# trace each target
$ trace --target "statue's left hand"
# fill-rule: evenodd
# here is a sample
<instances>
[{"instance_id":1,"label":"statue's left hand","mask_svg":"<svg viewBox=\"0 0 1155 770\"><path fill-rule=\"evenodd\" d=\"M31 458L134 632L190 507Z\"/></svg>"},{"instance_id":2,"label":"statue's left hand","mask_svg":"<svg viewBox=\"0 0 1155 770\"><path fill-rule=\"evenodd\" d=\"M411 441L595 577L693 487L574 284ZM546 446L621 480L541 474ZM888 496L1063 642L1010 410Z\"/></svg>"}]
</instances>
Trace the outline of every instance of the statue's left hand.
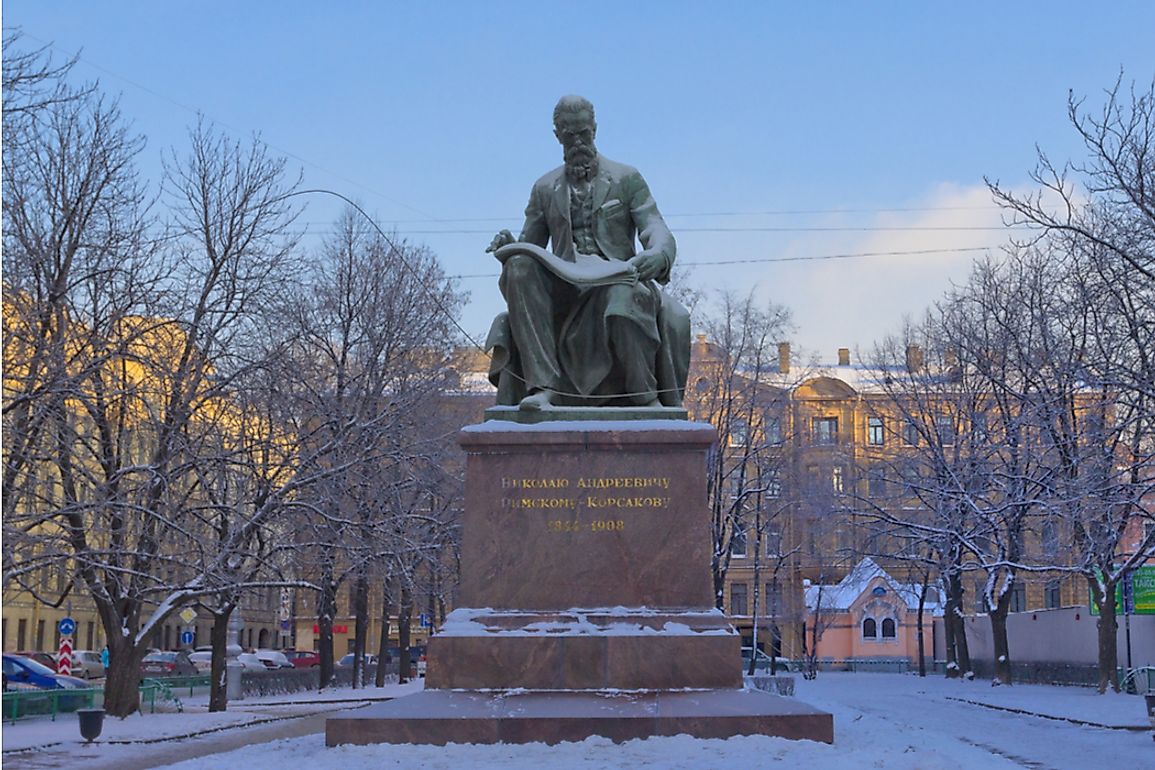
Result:
<instances>
[{"instance_id":1,"label":"statue's left hand","mask_svg":"<svg viewBox=\"0 0 1155 770\"><path fill-rule=\"evenodd\" d=\"M629 260L630 264L634 266L637 271L639 281L649 280L655 278L660 275L665 266L665 258L658 254L642 252Z\"/></svg>"},{"instance_id":2,"label":"statue's left hand","mask_svg":"<svg viewBox=\"0 0 1155 770\"><path fill-rule=\"evenodd\" d=\"M516 239L508 229L504 229L495 235L485 253L494 253L500 248L511 243L514 243Z\"/></svg>"}]
</instances>

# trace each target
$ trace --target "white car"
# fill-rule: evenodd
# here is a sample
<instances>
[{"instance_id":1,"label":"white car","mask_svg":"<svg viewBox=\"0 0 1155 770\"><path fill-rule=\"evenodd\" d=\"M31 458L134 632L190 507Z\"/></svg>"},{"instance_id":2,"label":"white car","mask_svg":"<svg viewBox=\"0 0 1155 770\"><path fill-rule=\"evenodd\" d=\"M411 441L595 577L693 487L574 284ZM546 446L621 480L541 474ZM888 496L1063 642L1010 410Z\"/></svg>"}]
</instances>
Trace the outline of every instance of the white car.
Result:
<instances>
[{"instance_id":1,"label":"white car","mask_svg":"<svg viewBox=\"0 0 1155 770\"><path fill-rule=\"evenodd\" d=\"M288 669L293 668L293 664L284 653L278 650L262 649L257 649L254 654L268 669Z\"/></svg>"},{"instance_id":2,"label":"white car","mask_svg":"<svg viewBox=\"0 0 1155 770\"><path fill-rule=\"evenodd\" d=\"M268 670L268 668L254 653L241 653L236 658L246 670Z\"/></svg>"},{"instance_id":3,"label":"white car","mask_svg":"<svg viewBox=\"0 0 1155 770\"><path fill-rule=\"evenodd\" d=\"M105 676L105 669L99 652L84 650L77 650L72 652L71 665L72 675L84 679L90 679L101 678Z\"/></svg>"},{"instance_id":4,"label":"white car","mask_svg":"<svg viewBox=\"0 0 1155 770\"><path fill-rule=\"evenodd\" d=\"M198 672L203 673L210 673L212 662L212 651L197 651L189 654L189 658L197 668Z\"/></svg>"}]
</instances>

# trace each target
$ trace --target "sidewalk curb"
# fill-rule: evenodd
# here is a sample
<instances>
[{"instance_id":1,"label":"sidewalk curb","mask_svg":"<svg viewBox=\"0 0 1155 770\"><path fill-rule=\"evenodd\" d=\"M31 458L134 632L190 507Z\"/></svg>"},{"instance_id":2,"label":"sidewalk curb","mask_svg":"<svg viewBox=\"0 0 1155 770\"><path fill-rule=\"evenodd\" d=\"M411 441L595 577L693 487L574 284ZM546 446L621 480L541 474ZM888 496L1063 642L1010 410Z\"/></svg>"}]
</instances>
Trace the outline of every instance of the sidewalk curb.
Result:
<instances>
[{"instance_id":1,"label":"sidewalk curb","mask_svg":"<svg viewBox=\"0 0 1155 770\"><path fill-rule=\"evenodd\" d=\"M218 726L192 732L149 739L145 738L129 739L110 739L94 742L108 745L150 745L183 740L236 729L242 729L290 720L309 718L330 712L323 709L306 713L261 718L250 721ZM349 708L364 708L374 702L393 700L393 696L350 700L311 701L284 701L272 703L253 704L263 706L275 706L350 703ZM0 755L5 757L31 753L64 746L70 742L57 740L56 742L5 750Z\"/></svg>"},{"instance_id":2,"label":"sidewalk curb","mask_svg":"<svg viewBox=\"0 0 1155 770\"><path fill-rule=\"evenodd\" d=\"M1110 725L1069 717L1055 716L1012 707L995 705L953 696L944 696L949 700L990 709L1037 717L1057 721L1061 721L1083 726L1115 730L1138 731L1148 731L1152 729L1151 725Z\"/></svg>"}]
</instances>

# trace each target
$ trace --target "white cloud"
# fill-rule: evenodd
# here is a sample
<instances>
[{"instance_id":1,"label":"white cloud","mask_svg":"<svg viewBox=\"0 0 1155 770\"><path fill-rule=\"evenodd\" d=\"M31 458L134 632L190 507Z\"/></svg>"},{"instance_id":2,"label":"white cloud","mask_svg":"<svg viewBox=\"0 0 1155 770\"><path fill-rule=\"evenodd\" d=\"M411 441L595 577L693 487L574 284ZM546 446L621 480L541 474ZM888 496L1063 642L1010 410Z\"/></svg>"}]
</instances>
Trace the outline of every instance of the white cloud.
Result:
<instances>
[{"instance_id":1,"label":"white cloud","mask_svg":"<svg viewBox=\"0 0 1155 770\"><path fill-rule=\"evenodd\" d=\"M821 233L793 239L784 256L805 257L834 254L888 254L883 256L782 263L761 267L759 283L771 287L772 298L791 307L798 330L796 339L802 348L816 352L821 361L833 361L840 346L866 351L877 341L901 328L904 316L918 317L951 286L966 280L975 259L984 257L984 251L954 251L983 247L996 256L1009 235L986 187L942 184L904 211L881 212L871 216L868 226L905 228L854 233L844 232L833 238ZM902 254L902 252L945 250L937 253Z\"/></svg>"}]
</instances>

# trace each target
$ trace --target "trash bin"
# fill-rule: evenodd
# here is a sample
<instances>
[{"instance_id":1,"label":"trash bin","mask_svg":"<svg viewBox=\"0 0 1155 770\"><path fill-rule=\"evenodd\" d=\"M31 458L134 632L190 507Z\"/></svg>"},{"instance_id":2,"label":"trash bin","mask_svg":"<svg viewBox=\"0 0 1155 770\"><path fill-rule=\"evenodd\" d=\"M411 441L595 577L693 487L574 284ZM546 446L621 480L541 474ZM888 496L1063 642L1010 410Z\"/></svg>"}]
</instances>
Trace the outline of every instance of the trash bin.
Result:
<instances>
[{"instance_id":1,"label":"trash bin","mask_svg":"<svg viewBox=\"0 0 1155 770\"><path fill-rule=\"evenodd\" d=\"M103 720L105 713L104 709L98 708L77 709L80 733L85 740L90 743L101 735Z\"/></svg>"}]
</instances>

